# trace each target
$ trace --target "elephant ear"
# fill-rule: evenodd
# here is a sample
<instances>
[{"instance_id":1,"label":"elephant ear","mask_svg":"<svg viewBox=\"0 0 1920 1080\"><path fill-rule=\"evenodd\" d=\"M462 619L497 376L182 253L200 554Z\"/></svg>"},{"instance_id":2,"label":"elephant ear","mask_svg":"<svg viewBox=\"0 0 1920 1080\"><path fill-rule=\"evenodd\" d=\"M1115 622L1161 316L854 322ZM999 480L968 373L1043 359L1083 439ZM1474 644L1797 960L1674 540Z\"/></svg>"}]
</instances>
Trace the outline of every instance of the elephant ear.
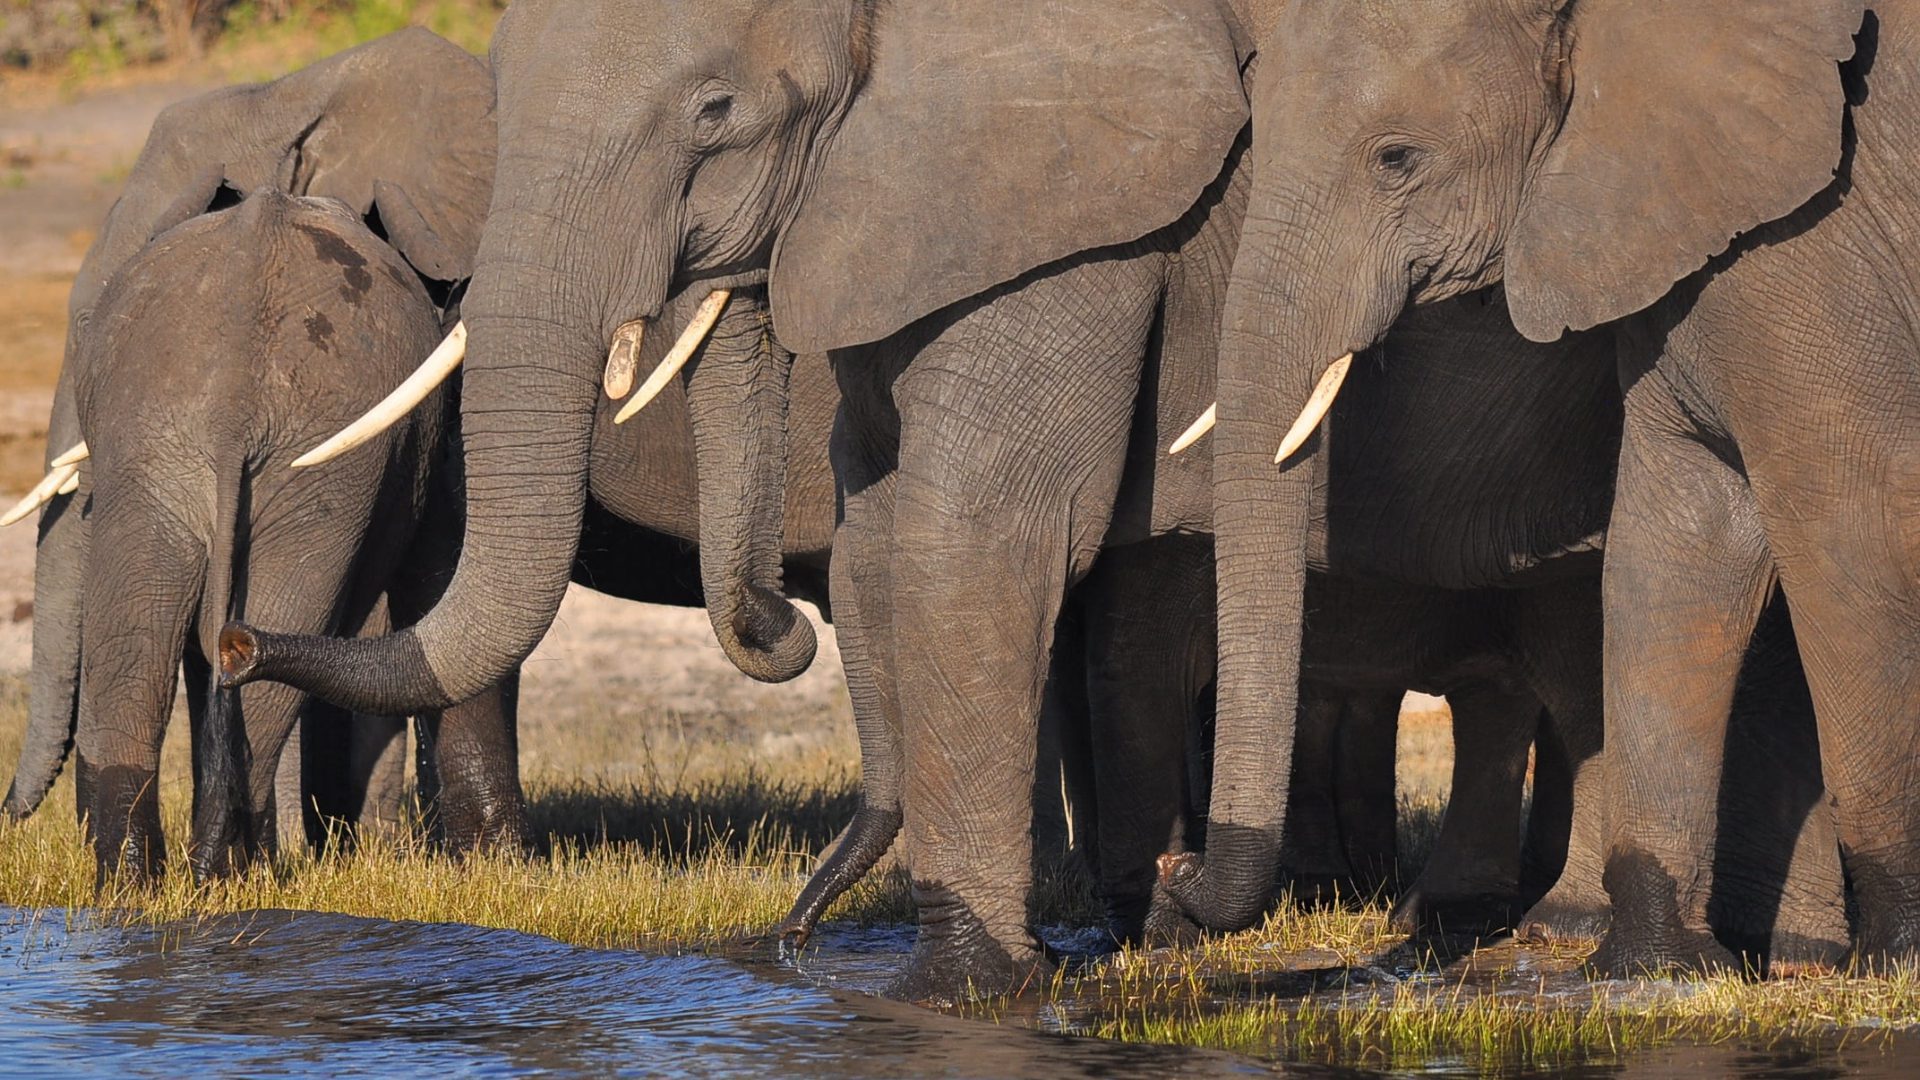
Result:
<instances>
[{"instance_id":1,"label":"elephant ear","mask_svg":"<svg viewBox=\"0 0 1920 1080\"><path fill-rule=\"evenodd\" d=\"M1566 328L1585 329L1644 309L1748 230L1791 213L1831 183L1841 157L1845 98L1839 64L1852 56L1866 5L1858 0L1569 0L1561 14L1546 64L1571 67L1565 120L1527 192L1506 248L1504 278L1516 328L1534 341L1555 341Z\"/></svg>"},{"instance_id":2,"label":"elephant ear","mask_svg":"<svg viewBox=\"0 0 1920 1080\"><path fill-rule=\"evenodd\" d=\"M876 341L936 310L1074 253L1137 239L1180 218L1217 176L1248 112L1239 69L1249 49L1230 9L1221 0L916 0L882 7L870 74L833 139L807 197L778 243L769 280L775 327L783 345L799 353Z\"/></svg>"},{"instance_id":3,"label":"elephant ear","mask_svg":"<svg viewBox=\"0 0 1920 1080\"><path fill-rule=\"evenodd\" d=\"M495 144L492 76L485 62L423 28L400 31L297 72L262 90L265 95L303 104L313 119L286 148L274 171L289 177L261 176L256 180L296 194L336 198L366 217L375 210L391 244L422 274L449 282L470 276L491 194Z\"/></svg>"}]
</instances>

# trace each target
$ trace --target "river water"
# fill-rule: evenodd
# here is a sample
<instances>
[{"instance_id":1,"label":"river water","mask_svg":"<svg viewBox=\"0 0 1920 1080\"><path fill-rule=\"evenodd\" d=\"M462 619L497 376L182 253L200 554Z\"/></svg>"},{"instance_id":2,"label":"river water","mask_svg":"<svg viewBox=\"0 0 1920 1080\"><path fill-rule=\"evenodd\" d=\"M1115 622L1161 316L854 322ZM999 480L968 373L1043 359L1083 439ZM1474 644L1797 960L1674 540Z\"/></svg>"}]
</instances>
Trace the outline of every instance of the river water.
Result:
<instances>
[{"instance_id":1,"label":"river water","mask_svg":"<svg viewBox=\"0 0 1920 1080\"><path fill-rule=\"evenodd\" d=\"M321 913L260 912L162 929L69 925L64 913L0 910L0 1074L41 1078L64 1076L608 1075L731 1077L1019 1077L1360 1076L1363 1072L1273 1064L1224 1054L1075 1038L926 1011L869 995L901 962L910 940L900 931L830 930L800 969L700 956L583 949L530 935L461 925L394 923ZM1859 1046L1761 1053L1732 1047L1657 1052L1621 1066L1582 1069L1559 1076L1672 1075L1808 1078L1844 1075L1916 1076L1911 1049Z\"/></svg>"}]
</instances>

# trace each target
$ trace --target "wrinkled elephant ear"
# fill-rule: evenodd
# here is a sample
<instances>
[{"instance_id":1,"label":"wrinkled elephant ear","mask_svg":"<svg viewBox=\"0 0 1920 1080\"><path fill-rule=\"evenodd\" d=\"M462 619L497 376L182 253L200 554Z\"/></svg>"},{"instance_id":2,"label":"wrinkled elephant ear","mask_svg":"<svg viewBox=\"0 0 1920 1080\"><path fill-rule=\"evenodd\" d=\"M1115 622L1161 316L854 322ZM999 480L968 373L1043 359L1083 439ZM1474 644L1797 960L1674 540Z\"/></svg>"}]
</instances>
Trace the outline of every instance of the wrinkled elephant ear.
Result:
<instances>
[{"instance_id":1,"label":"wrinkled elephant ear","mask_svg":"<svg viewBox=\"0 0 1920 1080\"><path fill-rule=\"evenodd\" d=\"M1180 218L1216 177L1249 112L1239 74L1248 49L1238 22L1218 0L999 0L992 18L981 17L982 0L919 0L882 8L871 75L831 143L808 198L780 240L772 267L771 296L776 334L794 352L816 352L879 340L927 314L1076 252L1132 241Z\"/></svg>"},{"instance_id":2,"label":"wrinkled elephant ear","mask_svg":"<svg viewBox=\"0 0 1920 1080\"><path fill-rule=\"evenodd\" d=\"M1840 160L1845 95L1838 64L1852 56L1865 13L1863 0L1581 0L1567 3L1544 64L1570 95L1564 123L1528 191L1507 245L1504 274L1510 308L1517 328L1534 341L1555 341L1566 328L1582 330L1645 308L1748 230L1791 213L1831 183Z\"/></svg>"},{"instance_id":3,"label":"wrinkled elephant ear","mask_svg":"<svg viewBox=\"0 0 1920 1080\"><path fill-rule=\"evenodd\" d=\"M243 178L295 194L337 198L365 217L376 216L389 241L419 273L439 280L455 281L470 277L491 195L496 143L491 72L485 62L426 30L415 28L394 33L295 73L264 89L263 93L305 103L311 119L276 164L276 172L291 177L278 183L273 177Z\"/></svg>"}]
</instances>

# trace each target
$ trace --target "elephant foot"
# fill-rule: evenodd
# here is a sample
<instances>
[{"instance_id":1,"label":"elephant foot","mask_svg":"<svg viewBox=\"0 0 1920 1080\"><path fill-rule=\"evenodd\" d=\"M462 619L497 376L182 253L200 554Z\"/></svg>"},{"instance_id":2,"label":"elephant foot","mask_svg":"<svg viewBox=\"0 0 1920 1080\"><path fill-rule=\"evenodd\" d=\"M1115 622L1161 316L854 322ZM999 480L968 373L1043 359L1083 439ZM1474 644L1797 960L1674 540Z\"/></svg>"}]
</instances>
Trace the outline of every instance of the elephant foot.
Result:
<instances>
[{"instance_id":1,"label":"elephant foot","mask_svg":"<svg viewBox=\"0 0 1920 1080\"><path fill-rule=\"evenodd\" d=\"M1521 941L1532 944L1547 944L1584 941L1596 941L1606 933L1611 921L1611 910L1603 898L1597 901L1583 901L1576 897L1563 897L1550 893L1525 913L1516 930L1516 937Z\"/></svg>"},{"instance_id":2,"label":"elephant foot","mask_svg":"<svg viewBox=\"0 0 1920 1080\"><path fill-rule=\"evenodd\" d=\"M975 915L956 899L928 902L924 886L914 889L921 910L919 935L905 970L887 989L887 996L924 1004L949 1004L982 997L1019 994L1047 985L1057 967L1030 929L1022 928L1008 940L996 939Z\"/></svg>"},{"instance_id":3,"label":"elephant foot","mask_svg":"<svg viewBox=\"0 0 1920 1080\"><path fill-rule=\"evenodd\" d=\"M1510 892L1432 893L1417 885L1396 902L1389 916L1389 926L1394 932L1408 934L1483 934L1511 927L1515 898Z\"/></svg>"},{"instance_id":4,"label":"elephant foot","mask_svg":"<svg viewBox=\"0 0 1920 1080\"><path fill-rule=\"evenodd\" d=\"M1777 930L1771 937L1771 944L1766 963L1766 970L1770 977L1783 978L1819 977L1836 974L1844 968L1849 954L1849 946L1843 935L1837 939L1827 936L1808 936Z\"/></svg>"},{"instance_id":5,"label":"elephant foot","mask_svg":"<svg viewBox=\"0 0 1920 1080\"><path fill-rule=\"evenodd\" d=\"M1616 979L1686 975L1745 974L1749 969L1709 933L1701 931L1676 931L1659 935L1625 930L1617 922L1585 964L1595 978Z\"/></svg>"},{"instance_id":6,"label":"elephant foot","mask_svg":"<svg viewBox=\"0 0 1920 1080\"><path fill-rule=\"evenodd\" d=\"M1679 973L1744 973L1747 968L1704 927L1705 913L1701 911L1697 924L1689 925L1675 879L1656 857L1640 849L1617 850L1608 860L1603 877L1613 908L1611 926L1586 965L1600 978L1624 978L1658 976Z\"/></svg>"},{"instance_id":7,"label":"elephant foot","mask_svg":"<svg viewBox=\"0 0 1920 1080\"><path fill-rule=\"evenodd\" d=\"M1205 929L1188 917L1162 885L1156 882L1139 929L1138 942L1148 948L1187 948L1199 944L1205 937Z\"/></svg>"},{"instance_id":8,"label":"elephant foot","mask_svg":"<svg viewBox=\"0 0 1920 1080\"><path fill-rule=\"evenodd\" d=\"M83 825L94 850L96 870L96 892L115 880L132 887L144 887L159 879L165 868L165 848L157 797L157 773L124 766L97 767L81 754L76 761L77 800L83 816Z\"/></svg>"}]
</instances>

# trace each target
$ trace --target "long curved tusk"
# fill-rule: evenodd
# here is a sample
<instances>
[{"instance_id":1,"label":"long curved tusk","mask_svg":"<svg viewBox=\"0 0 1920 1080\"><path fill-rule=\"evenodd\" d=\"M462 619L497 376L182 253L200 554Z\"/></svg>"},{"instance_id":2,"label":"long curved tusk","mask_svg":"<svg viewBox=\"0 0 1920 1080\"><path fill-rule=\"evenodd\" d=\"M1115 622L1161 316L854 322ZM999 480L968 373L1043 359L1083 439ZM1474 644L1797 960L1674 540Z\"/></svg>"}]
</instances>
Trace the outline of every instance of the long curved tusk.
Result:
<instances>
[{"instance_id":1,"label":"long curved tusk","mask_svg":"<svg viewBox=\"0 0 1920 1080\"><path fill-rule=\"evenodd\" d=\"M89 458L90 452L87 443L82 441L52 460L49 467L55 469L70 465L77 465Z\"/></svg>"},{"instance_id":2,"label":"long curved tusk","mask_svg":"<svg viewBox=\"0 0 1920 1080\"><path fill-rule=\"evenodd\" d=\"M292 463L293 468L303 468L327 462L368 441L403 418L423 401L460 366L465 357L468 332L463 320L413 373L386 398L353 423Z\"/></svg>"},{"instance_id":3,"label":"long curved tusk","mask_svg":"<svg viewBox=\"0 0 1920 1080\"><path fill-rule=\"evenodd\" d=\"M25 518L60 494L71 481L77 486L79 466L70 464L52 470L23 498L0 517L0 527L10 526Z\"/></svg>"},{"instance_id":4,"label":"long curved tusk","mask_svg":"<svg viewBox=\"0 0 1920 1080\"><path fill-rule=\"evenodd\" d=\"M1168 456L1174 456L1183 452L1211 431L1217 424L1217 402L1208 407L1198 419L1180 436L1173 442L1168 451Z\"/></svg>"},{"instance_id":5,"label":"long curved tusk","mask_svg":"<svg viewBox=\"0 0 1920 1080\"><path fill-rule=\"evenodd\" d=\"M1354 355L1350 353L1331 364L1319 381L1305 406L1284 439L1274 459L1276 464L1282 463L1300 449L1317 429L1331 407L1345 380Z\"/></svg>"},{"instance_id":6,"label":"long curved tusk","mask_svg":"<svg viewBox=\"0 0 1920 1080\"><path fill-rule=\"evenodd\" d=\"M714 290L702 303L673 347L633 397L615 417L615 424L623 424L651 402L680 371L702 344L718 320L731 294L731 289Z\"/></svg>"},{"instance_id":7,"label":"long curved tusk","mask_svg":"<svg viewBox=\"0 0 1920 1080\"><path fill-rule=\"evenodd\" d=\"M609 397L617 402L631 392L647 322L643 319L637 319L624 324L616 331L603 376L603 385Z\"/></svg>"}]
</instances>

